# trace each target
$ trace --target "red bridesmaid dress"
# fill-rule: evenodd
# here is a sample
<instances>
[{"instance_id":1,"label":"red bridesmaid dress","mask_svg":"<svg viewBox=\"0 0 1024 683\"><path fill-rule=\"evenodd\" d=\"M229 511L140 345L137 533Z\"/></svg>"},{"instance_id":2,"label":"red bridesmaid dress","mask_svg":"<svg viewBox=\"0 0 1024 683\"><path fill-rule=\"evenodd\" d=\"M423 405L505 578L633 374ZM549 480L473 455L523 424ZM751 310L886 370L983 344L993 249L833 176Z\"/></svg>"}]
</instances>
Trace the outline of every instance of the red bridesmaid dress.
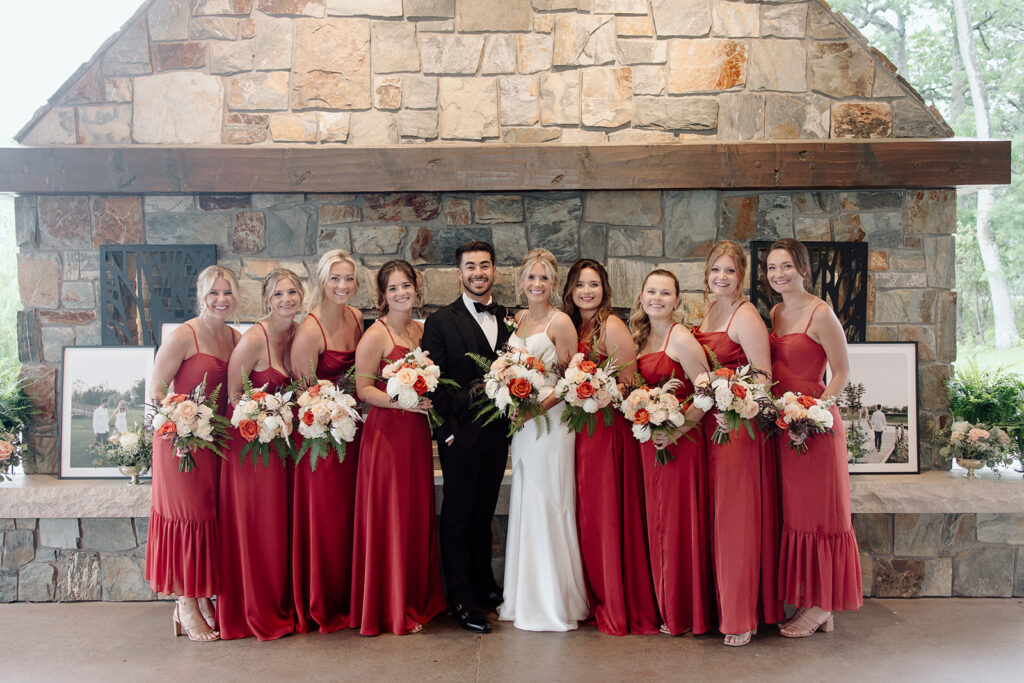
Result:
<instances>
[{"instance_id":1,"label":"red bridesmaid dress","mask_svg":"<svg viewBox=\"0 0 1024 683\"><path fill-rule=\"evenodd\" d=\"M220 501L221 589L217 602L217 621L222 640L255 636L261 641L277 639L294 631L295 610L292 598L289 554L291 545L289 521L292 462L284 463L272 447L266 467L251 452L244 463L240 463L240 453L246 441L234 429L226 460L221 462ZM261 371L253 371L249 376L254 388L264 387L270 393L281 391L291 380L274 367ZM269 338L266 349L270 358Z\"/></svg>"},{"instance_id":2,"label":"red bridesmaid dress","mask_svg":"<svg viewBox=\"0 0 1024 683\"><path fill-rule=\"evenodd\" d=\"M800 456L790 447L788 437L780 435L778 444L781 491L782 526L779 577L781 596L785 603L808 608L816 606L826 611L856 610L863 605L863 598L858 546L852 526L848 465L844 424L837 408L832 406L833 432L811 437L807 442L807 451ZM813 310L803 332L780 335L770 333L776 396L791 390L819 398L825 387L823 379L827 359L823 347L806 334L814 315L823 304Z\"/></svg>"},{"instance_id":3,"label":"red bridesmaid dress","mask_svg":"<svg viewBox=\"0 0 1024 683\"><path fill-rule=\"evenodd\" d=\"M361 635L377 635L384 630L401 636L416 630L446 609L441 583L435 510L431 439L426 417L421 414L373 406L370 410L363 428L356 495L350 627L359 628ZM409 348L396 345L382 361L381 367L405 356Z\"/></svg>"},{"instance_id":4,"label":"red bridesmaid dress","mask_svg":"<svg viewBox=\"0 0 1024 683\"><path fill-rule=\"evenodd\" d=\"M717 425L712 411L703 420L707 448L711 521L711 543L720 628L721 633L743 634L756 628L759 622L773 624L785 619L777 585L780 536L777 459L773 440L767 441L753 424L755 438L752 442L744 427L732 433L730 443L718 445L710 441ZM721 366L733 369L748 363L742 347L727 335L732 321L743 302L733 313L723 332L693 332L697 341L716 356ZM712 354L708 353L709 368Z\"/></svg>"},{"instance_id":5,"label":"red bridesmaid dress","mask_svg":"<svg viewBox=\"0 0 1024 683\"><path fill-rule=\"evenodd\" d=\"M706 458L702 430L698 425L668 448L674 459L663 466L656 463L656 449L652 440L640 445L645 487L647 523L654 588L664 625L672 635L679 635L691 629L696 634L705 633L713 627L713 593L708 537L708 504ZM672 377L684 381L676 393L682 400L692 394L692 386L681 366L666 354L668 338L662 350L637 357L638 371L648 385L655 386Z\"/></svg>"},{"instance_id":6,"label":"red bridesmaid dress","mask_svg":"<svg viewBox=\"0 0 1024 683\"><path fill-rule=\"evenodd\" d=\"M294 469L292 517L292 563L294 600L296 608L296 631L304 633L316 630L326 634L347 627L349 621L352 561L352 540L357 471L360 446L361 429L346 447L344 461L340 463L333 449L317 463L317 471L313 472L306 456ZM354 365L355 351L331 351L327 346L327 339L319 320L311 314L324 336L324 351L319 358L316 373L318 378L337 382ZM297 449L301 444L301 436L297 436Z\"/></svg>"},{"instance_id":7,"label":"red bridesmaid dress","mask_svg":"<svg viewBox=\"0 0 1024 683\"><path fill-rule=\"evenodd\" d=\"M146 552L145 576L155 592L182 597L210 597L219 593L217 516L220 463L217 455L205 449L195 449L196 468L190 472L178 472L178 459L168 439L156 438L153 445L152 505ZM183 361L171 385L175 393L189 393L205 380L208 395L219 385L218 413L224 414L227 407L226 375L227 362L207 353L200 352L195 330L186 323L193 335L197 352Z\"/></svg>"},{"instance_id":8,"label":"red bridesmaid dress","mask_svg":"<svg viewBox=\"0 0 1024 683\"><path fill-rule=\"evenodd\" d=\"M593 436L589 436L585 430L577 434L575 442L577 497L577 519L584 574L591 613L600 631L614 635L658 633L660 621L651 575L644 520L643 474L638 444L631 432L631 425L619 411L614 411L613 424L606 428L602 415L598 414ZM584 342L580 342L579 351L589 356L592 350Z\"/></svg>"}]
</instances>

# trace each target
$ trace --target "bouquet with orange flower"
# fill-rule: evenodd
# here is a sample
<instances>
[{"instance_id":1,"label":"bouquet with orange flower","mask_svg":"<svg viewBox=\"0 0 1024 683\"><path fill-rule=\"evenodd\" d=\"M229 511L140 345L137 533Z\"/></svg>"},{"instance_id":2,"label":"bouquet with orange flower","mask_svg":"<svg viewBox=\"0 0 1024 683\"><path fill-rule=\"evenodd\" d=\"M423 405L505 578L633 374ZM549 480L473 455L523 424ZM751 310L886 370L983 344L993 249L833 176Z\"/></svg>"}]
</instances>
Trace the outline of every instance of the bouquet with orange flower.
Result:
<instances>
[{"instance_id":1,"label":"bouquet with orange flower","mask_svg":"<svg viewBox=\"0 0 1024 683\"><path fill-rule=\"evenodd\" d=\"M620 409L625 416L632 424L632 432L637 441L644 443L650 440L657 433L669 434L687 424L685 413L688 406L679 400L675 393L682 384L680 380L674 378L657 387L642 385L635 389L621 402ZM664 465L675 458L666 448L660 448L655 451L657 465Z\"/></svg>"},{"instance_id":2,"label":"bouquet with orange flower","mask_svg":"<svg viewBox=\"0 0 1024 683\"><path fill-rule=\"evenodd\" d=\"M179 460L178 465L179 472L192 472L196 467L193 451L197 448L204 448L224 458L223 449L227 440L228 420L216 412L217 398L222 385L217 386L210 394L206 395L206 376L203 380L190 394L171 393L164 387L166 394L164 399L152 405L153 411L150 418L150 426L154 433L154 438L169 439Z\"/></svg>"},{"instance_id":3,"label":"bouquet with orange flower","mask_svg":"<svg viewBox=\"0 0 1024 683\"><path fill-rule=\"evenodd\" d=\"M540 403L554 391L555 376L551 369L546 367L543 361L522 348L506 348L493 362L476 354L466 354L486 372L481 381L481 396L472 404L478 411L475 419L483 420L482 426L502 417L509 418L510 424L508 432L509 436L522 429L526 422L535 417L543 418L537 421L538 435L550 428L549 417Z\"/></svg>"},{"instance_id":4,"label":"bouquet with orange flower","mask_svg":"<svg viewBox=\"0 0 1024 683\"><path fill-rule=\"evenodd\" d=\"M834 421L829 408L835 403L835 399L822 400L796 392L786 392L774 402L778 410L776 426L787 434L790 440L790 447L799 454L805 453L807 449L806 440L818 434L831 433Z\"/></svg>"},{"instance_id":5,"label":"bouquet with orange flower","mask_svg":"<svg viewBox=\"0 0 1024 683\"><path fill-rule=\"evenodd\" d=\"M773 402L764 384L757 381L768 377L764 371L754 369L750 364L734 369L721 366L713 352L706 349L714 367L713 371L701 373L694 380L693 404L707 413L715 409L716 428L711 437L713 444L730 444L732 432L743 425L752 441L755 437L751 422L756 420L762 412L769 411L774 419Z\"/></svg>"},{"instance_id":6,"label":"bouquet with orange flower","mask_svg":"<svg viewBox=\"0 0 1024 683\"><path fill-rule=\"evenodd\" d=\"M310 459L310 468L315 471L318 460L326 456L329 448L334 448L340 464L344 460L347 444L353 441L357 431L357 423L363 419L357 408L357 400L339 386L327 380L318 380L299 395L297 400L298 410L298 431L304 438L296 459L299 462L308 452Z\"/></svg>"},{"instance_id":7,"label":"bouquet with orange flower","mask_svg":"<svg viewBox=\"0 0 1024 683\"><path fill-rule=\"evenodd\" d=\"M237 428L239 433L246 442L240 453L240 462L244 464L247 454L253 453L252 461L255 468L257 456L264 466L268 467L270 447L274 447L282 461L294 457L294 448L290 439L292 431L293 412L292 391L272 393L266 391L266 385L255 389L243 370L243 395L235 406L231 419L231 425Z\"/></svg>"},{"instance_id":8,"label":"bouquet with orange flower","mask_svg":"<svg viewBox=\"0 0 1024 683\"><path fill-rule=\"evenodd\" d=\"M563 412L562 421L578 434L586 427L589 436L593 435L596 425L597 412L601 413L605 426L610 427L612 423L614 406L621 402L622 397L616 381L617 369L609 358L599 364L585 357L583 353L577 353L571 360L562 377L555 385L555 394L567 402L567 409Z\"/></svg>"},{"instance_id":9,"label":"bouquet with orange flower","mask_svg":"<svg viewBox=\"0 0 1024 683\"><path fill-rule=\"evenodd\" d=\"M415 408L421 397L435 390L440 383L458 388L458 384L452 380L441 377L441 370L429 357L429 353L418 347L407 353L404 357L385 366L382 370L382 377L386 382L385 392L405 410ZM431 430L440 425L442 421L437 411L432 408L427 412L428 424Z\"/></svg>"}]
</instances>

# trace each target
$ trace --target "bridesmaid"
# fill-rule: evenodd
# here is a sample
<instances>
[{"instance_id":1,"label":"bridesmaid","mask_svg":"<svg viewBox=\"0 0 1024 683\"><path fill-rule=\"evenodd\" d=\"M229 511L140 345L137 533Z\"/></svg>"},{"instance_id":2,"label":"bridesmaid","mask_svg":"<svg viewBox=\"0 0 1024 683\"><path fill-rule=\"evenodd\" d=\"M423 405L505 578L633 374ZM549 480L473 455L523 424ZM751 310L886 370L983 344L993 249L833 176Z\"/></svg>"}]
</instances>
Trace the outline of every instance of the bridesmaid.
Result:
<instances>
[{"instance_id":1,"label":"bridesmaid","mask_svg":"<svg viewBox=\"0 0 1024 683\"><path fill-rule=\"evenodd\" d=\"M716 427L715 414L708 414L703 421L708 457L712 554L718 604L719 630L725 634L724 644L731 646L747 645L760 620L773 624L784 619L783 606L778 597L777 576L779 536L777 462L773 444L767 443L755 426L754 441L742 428L732 434L729 444L714 444L710 437ZM712 352L723 367L734 369L749 363L755 368L767 372L771 368L768 332L756 308L742 297L742 291L746 270L746 254L738 243L726 240L713 245L705 264L705 295L712 294L715 299L694 336L707 351L710 366Z\"/></svg>"},{"instance_id":2,"label":"bridesmaid","mask_svg":"<svg viewBox=\"0 0 1024 683\"><path fill-rule=\"evenodd\" d=\"M390 260L377 273L379 319L366 332L356 348L357 390L360 398L371 406L363 430L356 495L350 627L359 628L362 635L376 635L386 630L397 635L419 632L425 623L446 610L440 576L435 513L431 439L426 415L432 403L425 396L413 410L401 410L383 390L384 383L374 381L385 365L399 359L420 344L424 326L411 317L419 296L416 273L408 261Z\"/></svg>"},{"instance_id":3,"label":"bridesmaid","mask_svg":"<svg viewBox=\"0 0 1024 683\"><path fill-rule=\"evenodd\" d=\"M863 603L858 545L852 526L845 429L837 407L832 406L833 432L812 437L803 456L790 448L787 436L779 439L779 474L781 482L782 534L779 584L784 602L798 607L794 615L780 628L785 637L806 637L818 630L833 631L833 611L857 610ZM782 296L782 302L771 310L772 330L770 337L776 395L792 390L825 399L837 396L848 382L849 364L845 333L835 314L822 300L809 293L810 259L805 245L790 238L775 241L766 260L769 287ZM827 362L833 375L827 387L822 380Z\"/></svg>"},{"instance_id":4,"label":"bridesmaid","mask_svg":"<svg viewBox=\"0 0 1024 683\"><path fill-rule=\"evenodd\" d=\"M221 636L225 640L255 636L261 641L277 639L294 631L295 610L291 592L289 511L292 464L284 462L272 448L266 466L250 453L243 464L239 458L246 441L233 429L233 437L228 456L221 464L220 500L221 578L222 589L216 605ZM296 326L294 318L301 310L303 287L298 275L284 267L270 272L264 280L262 290L263 309L266 315L244 334L232 354L228 368L228 396L233 405L239 401L243 388L243 376L248 376L254 388L265 387L271 393L283 390L290 383L289 353Z\"/></svg>"},{"instance_id":5,"label":"bridesmaid","mask_svg":"<svg viewBox=\"0 0 1024 683\"><path fill-rule=\"evenodd\" d=\"M292 571L297 633L316 631L329 633L346 627L349 621L352 561L352 533L360 432L355 439L346 445L344 461L340 463L333 449L318 462L315 473L307 460L299 461L294 470L292 521ZM347 252L335 248L320 258L316 273L317 283L310 312L299 327L291 348L291 367L294 374L309 383L315 366L315 377L336 382L347 374L355 363L355 349L363 330L362 313L348 303L358 291L359 284L355 262Z\"/></svg>"},{"instance_id":6,"label":"bridesmaid","mask_svg":"<svg viewBox=\"0 0 1024 683\"><path fill-rule=\"evenodd\" d=\"M145 575L154 591L178 597L172 616L176 636L183 628L192 641L218 640L210 598L218 592L217 501L220 465L216 456L203 448L193 453L197 466L192 472L178 472L178 460L168 440L156 439L153 446L152 506L146 555ZM197 279L198 316L187 321L166 338L156 354L153 379L160 400L164 395L164 386L175 393L189 393L205 379L208 394L220 385L218 411L224 415L227 405L226 381L228 360L240 335L225 323L236 306L237 278L230 269L215 265L202 270Z\"/></svg>"},{"instance_id":7,"label":"bridesmaid","mask_svg":"<svg viewBox=\"0 0 1024 683\"><path fill-rule=\"evenodd\" d=\"M669 439L660 434L641 446L651 563L655 592L660 608L663 634L679 635L691 630L696 634L705 633L713 626L712 583L708 542L708 504L706 459L703 435L698 427L692 435L686 433L689 428L681 428ZM677 277L669 271L657 269L647 275L630 317L630 325L638 352L638 371L648 385L658 385L672 377L684 381L677 393L681 400L692 394L691 378L706 370L704 353L689 330L674 321L674 313L681 300ZM673 459L663 466L656 463L656 449L667 445ZM691 405L686 412L687 421L697 423L703 416L703 411Z\"/></svg>"},{"instance_id":8,"label":"bridesmaid","mask_svg":"<svg viewBox=\"0 0 1024 683\"><path fill-rule=\"evenodd\" d=\"M631 433L631 427L620 412L615 410L612 427L606 427L600 414L592 437L585 431L576 434L575 461L577 492L577 516L584 575L591 612L600 631L614 635L657 633L660 621L652 583L644 523L643 477L638 445ZM579 339L578 351L601 362L610 357L619 370L619 379L630 385L636 373L636 353L628 327L612 310L612 293L604 266L590 259L582 259L570 268L563 294L563 308L575 325Z\"/></svg>"}]
</instances>

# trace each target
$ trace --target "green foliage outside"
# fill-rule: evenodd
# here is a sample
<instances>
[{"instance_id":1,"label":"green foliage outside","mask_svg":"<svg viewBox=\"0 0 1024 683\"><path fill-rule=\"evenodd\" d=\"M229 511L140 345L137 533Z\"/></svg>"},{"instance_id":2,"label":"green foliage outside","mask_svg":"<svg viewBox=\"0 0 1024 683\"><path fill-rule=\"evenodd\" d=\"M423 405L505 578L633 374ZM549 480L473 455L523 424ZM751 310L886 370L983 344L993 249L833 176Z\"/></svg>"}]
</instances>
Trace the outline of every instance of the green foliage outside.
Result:
<instances>
[{"instance_id":1,"label":"green foliage outside","mask_svg":"<svg viewBox=\"0 0 1024 683\"><path fill-rule=\"evenodd\" d=\"M12 198L0 196L0 272L6 273L7 277L0 279L0 378L17 378L20 368L18 357L17 332L17 313L21 308L20 292L17 276L17 253L14 214L14 203Z\"/></svg>"},{"instance_id":2,"label":"green foliage outside","mask_svg":"<svg viewBox=\"0 0 1024 683\"><path fill-rule=\"evenodd\" d=\"M996 199L992 217L993 230L1014 305L1014 314L1019 328L1024 329L1024 237L1024 29L1024 3L995 0L968 0L977 58L987 96L993 138L1012 140L1011 185L995 188ZM874 46L895 62L903 76L930 105L934 105L960 138L976 136L974 109L957 46L952 1L946 0L835 0L829 3L853 22ZM956 236L956 272L958 296L958 337L961 358L977 355L984 367L995 367L1024 357L1024 348L1011 349L990 360L986 351L993 348L993 319L991 303L975 229L976 195L965 187L958 192L958 230Z\"/></svg>"}]
</instances>

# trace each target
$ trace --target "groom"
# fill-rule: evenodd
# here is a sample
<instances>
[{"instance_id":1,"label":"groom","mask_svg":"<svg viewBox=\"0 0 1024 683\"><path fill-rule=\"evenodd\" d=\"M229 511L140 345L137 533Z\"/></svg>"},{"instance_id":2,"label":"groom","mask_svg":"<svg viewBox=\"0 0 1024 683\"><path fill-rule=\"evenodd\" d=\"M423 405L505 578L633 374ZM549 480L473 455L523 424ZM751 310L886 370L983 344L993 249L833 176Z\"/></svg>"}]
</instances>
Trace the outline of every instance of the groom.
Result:
<instances>
[{"instance_id":1,"label":"groom","mask_svg":"<svg viewBox=\"0 0 1024 683\"><path fill-rule=\"evenodd\" d=\"M492 302L491 293L496 274L494 246L486 242L472 241L457 247L456 257L462 296L427 318L421 345L440 368L443 376L458 381L459 389L440 387L433 394L434 406L444 422L434 430L443 474L443 499L439 523L440 550L448 603L453 617L464 629L479 633L490 633L491 625L484 613L502 603L502 595L491 569L491 524L508 455L507 421L497 420L482 428L473 419L475 411L470 409L472 385L485 373L466 353L475 353L492 360L507 341L509 333L504 324L505 308Z\"/></svg>"}]
</instances>

